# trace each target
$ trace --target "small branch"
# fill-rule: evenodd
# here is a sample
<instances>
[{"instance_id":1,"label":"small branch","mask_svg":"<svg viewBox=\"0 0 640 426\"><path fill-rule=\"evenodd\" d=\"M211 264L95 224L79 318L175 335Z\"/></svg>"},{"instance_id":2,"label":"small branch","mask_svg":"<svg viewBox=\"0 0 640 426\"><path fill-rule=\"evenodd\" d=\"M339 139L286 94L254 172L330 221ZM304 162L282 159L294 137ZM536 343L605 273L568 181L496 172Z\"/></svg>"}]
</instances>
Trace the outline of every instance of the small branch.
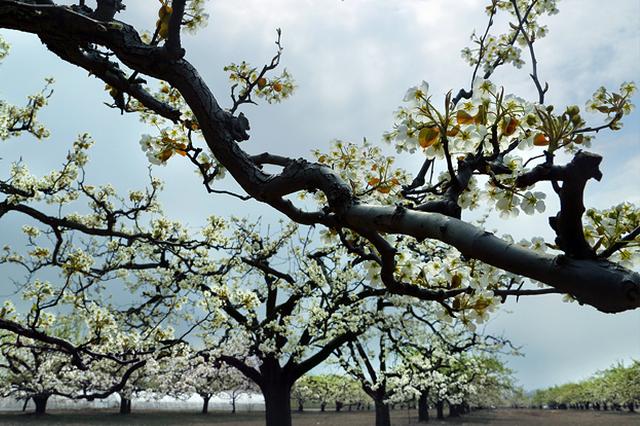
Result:
<instances>
[{"instance_id":1,"label":"small branch","mask_svg":"<svg viewBox=\"0 0 640 426\"><path fill-rule=\"evenodd\" d=\"M612 255L617 251L623 249L627 244L631 242L639 236L640 236L640 225L630 232L630 233L623 237L610 247L598 254L598 258L608 258Z\"/></svg>"},{"instance_id":2,"label":"small branch","mask_svg":"<svg viewBox=\"0 0 640 426\"><path fill-rule=\"evenodd\" d=\"M527 23L525 18L523 19L517 4L517 0L511 0L515 13L519 22L519 25L522 30L522 34L528 46L532 63L532 72L530 75L537 89L539 98L539 102L541 105L544 104L544 99L545 95L549 88L548 83L545 83L545 87L543 88L538 78L537 67L537 60L534 49L533 44L534 40L527 34L525 27Z\"/></svg>"},{"instance_id":3,"label":"small branch","mask_svg":"<svg viewBox=\"0 0 640 426\"><path fill-rule=\"evenodd\" d=\"M164 46L172 59L178 59L184 56L185 52L181 44L181 29L183 17L184 17L186 0L172 0L172 7L173 10L169 22L168 38Z\"/></svg>"}]
</instances>

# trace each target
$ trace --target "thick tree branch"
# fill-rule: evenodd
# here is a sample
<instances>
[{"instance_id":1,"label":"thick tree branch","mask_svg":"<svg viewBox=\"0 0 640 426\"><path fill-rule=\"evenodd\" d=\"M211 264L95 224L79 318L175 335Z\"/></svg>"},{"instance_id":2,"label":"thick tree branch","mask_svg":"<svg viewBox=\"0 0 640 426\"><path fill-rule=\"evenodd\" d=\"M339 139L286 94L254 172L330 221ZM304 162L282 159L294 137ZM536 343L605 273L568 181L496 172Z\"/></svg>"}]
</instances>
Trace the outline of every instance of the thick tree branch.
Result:
<instances>
[{"instance_id":1,"label":"thick tree branch","mask_svg":"<svg viewBox=\"0 0 640 426\"><path fill-rule=\"evenodd\" d=\"M549 285L576 298L579 302L589 304L604 312L613 313L640 307L640 274L604 260L574 259L562 255L554 256L523 248L498 238L491 233L457 219L436 214L405 210L402 215L398 215L395 208L366 205L355 205L345 213L344 218L349 225L358 228L364 227L389 233L410 235L420 240L428 238L436 239L457 248L465 257L479 260L509 272L531 278Z\"/></svg>"},{"instance_id":2,"label":"thick tree branch","mask_svg":"<svg viewBox=\"0 0 640 426\"><path fill-rule=\"evenodd\" d=\"M83 362L80 354L81 350L70 342L47 334L38 330L27 328L16 322L9 320L0 318L0 329L6 330L17 335L33 339L45 343L53 345L72 357L72 363L81 370L85 370L88 368Z\"/></svg>"},{"instance_id":3,"label":"thick tree branch","mask_svg":"<svg viewBox=\"0 0 640 426\"><path fill-rule=\"evenodd\" d=\"M562 182L558 195L560 199L561 208L557 215L549 219L550 224L556 233L556 244L569 256L581 259L592 259L596 257L595 251L590 247L585 238L582 223L582 216L585 210L583 199L585 186L588 180L593 178L599 181L602 177L599 167L602 158L597 155L579 150L570 163L564 166L555 166L547 162L536 167L532 170L518 177L515 184L521 188L530 186L540 181Z\"/></svg>"}]
</instances>

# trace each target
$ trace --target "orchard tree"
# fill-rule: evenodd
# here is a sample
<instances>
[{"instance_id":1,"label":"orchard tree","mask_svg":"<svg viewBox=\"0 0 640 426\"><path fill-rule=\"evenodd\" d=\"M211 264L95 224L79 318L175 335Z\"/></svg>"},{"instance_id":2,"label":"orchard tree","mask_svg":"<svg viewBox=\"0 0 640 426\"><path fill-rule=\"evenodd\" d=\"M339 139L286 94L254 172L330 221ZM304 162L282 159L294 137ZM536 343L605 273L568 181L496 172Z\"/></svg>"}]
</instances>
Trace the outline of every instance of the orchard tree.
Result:
<instances>
[{"instance_id":1,"label":"orchard tree","mask_svg":"<svg viewBox=\"0 0 640 426\"><path fill-rule=\"evenodd\" d=\"M321 412L326 411L327 406L333 404L337 411L341 410L345 400L355 399L348 394L353 393L353 388L352 384L354 381L349 378L342 375L332 374L323 374L321 375L311 375L303 376L301 385L308 388L311 400L318 403ZM297 381L291 394L296 396ZM355 393L359 390L359 385Z\"/></svg>"},{"instance_id":2,"label":"orchard tree","mask_svg":"<svg viewBox=\"0 0 640 426\"><path fill-rule=\"evenodd\" d=\"M487 356L492 356L511 342L488 335L483 336L469 330L469 320L463 316L466 311L461 311L462 320L454 320L445 313L440 320L436 318L438 312L432 304L418 303L408 297L397 297L380 299L377 307L380 312L379 321L364 334L336 350L340 364L347 372L359 382L365 392L374 400L376 411L376 425L385 426L390 424L389 404L418 402L419 421L428 421L428 403L430 397L436 406L441 417L444 403L449 402L449 411L454 415L460 413L463 403L483 385L490 375L484 364L489 365Z\"/></svg>"},{"instance_id":3,"label":"orchard tree","mask_svg":"<svg viewBox=\"0 0 640 426\"><path fill-rule=\"evenodd\" d=\"M569 383L539 390L534 394L532 400L534 404L540 407L545 406L551 408L562 408L606 410L610 407L614 409L626 408L633 413L640 402L640 364L639 360L633 360L628 367L620 363L616 364L605 370L601 371L585 380L577 383Z\"/></svg>"},{"instance_id":4,"label":"orchard tree","mask_svg":"<svg viewBox=\"0 0 640 426\"><path fill-rule=\"evenodd\" d=\"M340 247L312 249L312 235L299 233L296 224L283 225L282 231L274 234L262 230L260 224L251 224L244 220L236 220L229 239L237 245L218 261L228 270L225 274L214 277L207 283L199 304L205 312L200 316L211 319L202 324L202 336L207 352L212 354L212 359L221 361L237 369L260 388L265 399L266 420L269 425L285 425L291 423L290 403L292 387L303 375L327 359L335 349L352 340L369 328L376 320L375 310L371 309L371 300L386 293L385 289L370 283L365 269L361 266L348 267L345 263L346 251Z\"/></svg>"},{"instance_id":5,"label":"orchard tree","mask_svg":"<svg viewBox=\"0 0 640 426\"><path fill-rule=\"evenodd\" d=\"M123 345L122 338L108 333L116 329L131 335L132 343L143 347L143 353L151 360L182 341L194 329L204 330L205 341L220 354L212 362L221 360L239 370L260 387L265 397L268 417L274 422L290 422L289 404L291 387L297 378L327 358L335 348L365 330L372 320L365 307L368 298L385 294L386 290L375 283L369 285L366 267L356 264L348 268L346 251L341 245L312 251L309 237L298 237L295 225L287 226L281 235L272 239L260 236L260 229L243 220L232 220L229 233L226 221L212 216L195 238L179 223L164 217L157 201L161 183L152 177L149 189L130 192L126 198L117 195L114 188L108 185L97 187L84 183L84 170L91 141L87 135L81 135L60 169L42 177L33 176L24 165L16 162L0 189L6 197L2 205L3 212L22 215L34 224L23 227L26 250L6 248L0 258L0 262L26 270L25 285L37 287L39 294L28 293L36 319L72 308L97 318L81 340L111 341L116 346ZM48 337L37 323L2 318L0 323L4 328L19 335ZM138 383L143 377L136 374L127 388L119 388L122 413L129 413L131 394L146 388ZM58 339L53 342L78 356L93 356L82 343L75 344ZM111 302L110 297L119 287L131 295L125 303ZM287 251L291 252L290 265L281 271L274 264ZM138 359L134 353L124 353L123 361L139 367L148 360ZM34 277L53 273L58 275L57 282L44 284ZM27 106L30 116L36 117L37 106L46 103L44 98ZM175 337L172 326L187 321L188 329ZM74 210L79 206L89 213L81 214Z\"/></svg>"},{"instance_id":6,"label":"orchard tree","mask_svg":"<svg viewBox=\"0 0 640 426\"><path fill-rule=\"evenodd\" d=\"M146 363L144 352L137 348L130 347L125 350L117 349L117 342L130 340L131 336L116 336L110 335L111 339L100 342L94 339L82 343L82 351L72 344L78 341L78 336L83 330L82 318L78 315L56 317L49 313L43 313L36 321L14 333L5 331L0 334L0 375L3 379L0 394L4 397L10 396L24 400L25 409L29 399L34 402L36 414L44 414L50 396L59 396L74 400L92 400L105 398L116 392L123 392L132 375L137 374ZM0 317L14 325L20 323L14 308L8 301L0 311ZM30 316L38 310L31 310ZM28 317L26 323L31 323Z\"/></svg>"},{"instance_id":7,"label":"orchard tree","mask_svg":"<svg viewBox=\"0 0 640 426\"><path fill-rule=\"evenodd\" d=\"M620 129L622 118L633 109L629 99L635 90L634 83L623 83L619 90L598 89L586 106L603 114L601 123L587 124L578 105L560 111L544 103L549 86L541 81L534 46L548 31L539 21L546 15L558 13L555 0L489 0L486 5L487 27L472 36L473 46L462 51L472 68L471 87L449 92L442 100L429 92L426 82L407 91L407 105L398 110L396 126L384 138L400 152L419 152L424 158L424 165L413 179L405 180L407 173L391 174L383 162L374 171L355 160L356 151L341 151L341 168L330 167L331 152L312 161L290 158L277 153L249 154L239 144L249 138L249 120L239 109L247 103L280 101L290 95L293 87L289 73L273 74L282 57L279 31L275 58L261 68L244 62L226 67L233 83L230 105L225 109L189 60L180 35L206 23L202 0L161 1L157 28L139 29L116 19L125 1L98 0L94 9L83 0L71 7L48 0L1 0L0 5L0 27L37 34L49 50L68 63L78 66L107 83L115 107L126 113L135 113L155 128L155 134L143 136L141 143L152 163L166 163L177 154L187 157L200 173L207 192L216 193L215 180L227 172L251 198L267 204L300 224L323 225L334 232L354 235L349 245L355 257L366 255L379 265L382 281L388 290L431 300L444 300L451 295L397 275L401 252L387 235L400 235L414 242L434 238L458 250L467 259L481 261L504 271L503 295L560 292L605 312L619 312L640 307L640 275L628 266L637 259L638 217L636 206L625 204L602 211L591 210L585 217L584 189L588 181L601 179L600 156L586 151L597 132ZM555 235L549 254L518 245L461 219L463 211L487 203L504 216L542 212L546 195L537 188L550 181L561 210L548 221ZM531 102L511 95L490 80L495 70L509 63L522 68L527 54L538 97ZM319 208L310 211L286 197L294 193L315 194ZM523 290L517 277L526 277L546 285L543 289ZM7 133L16 127L11 119L3 118ZM29 128L30 119L17 120ZM146 82L151 78L159 81L159 85ZM564 163L562 153L572 156Z\"/></svg>"},{"instance_id":8,"label":"orchard tree","mask_svg":"<svg viewBox=\"0 0 640 426\"><path fill-rule=\"evenodd\" d=\"M223 246L215 218L201 232L201 240L190 239L184 228L161 215L156 198L161 186L159 181L152 179L149 187L142 191L131 191L126 199L118 196L110 185L98 187L84 183L84 167L88 160L86 152L93 143L87 134L78 137L60 168L40 177L33 175L21 161L13 164L6 178L0 179L0 217L9 214L21 215L28 224L22 227L24 247L4 246L0 254L0 265L12 272L23 271L25 277L14 282L28 310L23 316L9 300L0 311L0 323L6 360L24 359L18 364L35 374L44 374L39 365L56 361L48 375L65 375L56 379L65 386L50 386L40 391L42 404L43 411L49 394L76 399L106 398L117 391L122 399L121 411L130 412L130 379L140 380L141 372L135 372L146 364L173 355L174 347L199 324L195 318L182 336L175 336L172 326L190 315L182 310L194 288L188 280L197 272L199 280L218 272L209 258L210 253ZM31 96L26 108L2 104L11 120L9 136L28 131L39 137L48 133L36 120L37 111L46 104L47 91ZM112 295L123 289L130 297L123 302L113 302ZM15 361L10 367L22 383L34 381L20 376Z\"/></svg>"},{"instance_id":9,"label":"orchard tree","mask_svg":"<svg viewBox=\"0 0 640 426\"><path fill-rule=\"evenodd\" d=\"M428 405L436 407L438 417L442 419L444 403L449 402L450 413L456 414L463 402L468 404L467 398L474 395L475 389L483 388L483 394L488 396L492 389L496 391L508 382L498 375L505 369L496 357L501 351L517 355L517 351L510 341L500 337L478 334L468 328L476 329L463 314L455 321L449 316L436 317L430 305L406 304L403 314L399 318L399 326L393 329L392 340L394 349L401 361L399 372L393 380L399 398L414 398L418 400L418 411L419 421L428 421Z\"/></svg>"},{"instance_id":10,"label":"orchard tree","mask_svg":"<svg viewBox=\"0 0 640 426\"><path fill-rule=\"evenodd\" d=\"M3 346L11 358L26 340L34 348L33 362L23 363L35 372L40 371L35 365L50 355L78 369L75 385L65 384L65 390L58 389L44 393L87 399L104 398L117 391L122 398L121 411L130 412L131 380L140 381L141 374L133 374L149 361L156 364L173 352L172 347L207 318L195 319L183 308L204 278L223 272L211 259L211 252L222 248L225 242L220 232L224 225L214 217L200 230L199 239L190 238L185 227L163 216L157 200L162 183L152 177L148 188L130 191L126 197L119 196L111 185L96 186L85 183L86 153L93 143L88 134L81 134L73 144L61 166L43 176L35 176L21 160L12 164L5 177L0 178L0 218L13 214L22 216L28 224L22 227L24 248L4 246L0 252L0 266L25 271L24 279L14 281L28 308L27 315L20 315L9 300L0 311L0 327L3 331ZM42 139L50 134L37 118L38 113L50 97L52 80L48 80L43 91L29 96L26 106L20 107L0 101L0 139L4 140L25 133ZM174 336L172 325L189 318L189 327L182 336ZM120 290L129 295L127 300L116 303L112 298ZM6 55L8 47L4 42L0 44L0 60ZM72 319L78 321L71 326L66 323ZM67 332L61 334L58 330L62 326Z\"/></svg>"},{"instance_id":11,"label":"orchard tree","mask_svg":"<svg viewBox=\"0 0 640 426\"><path fill-rule=\"evenodd\" d=\"M395 354L389 349L389 339L387 335L388 330L375 326L370 329L368 333L360 338L346 344L344 349L338 347L337 352L341 367L352 377L356 380L364 392L374 401L375 411L375 426L390 426L390 409L388 401L393 396L393 389L388 385L389 378L397 374L397 362L393 359Z\"/></svg>"},{"instance_id":12,"label":"orchard tree","mask_svg":"<svg viewBox=\"0 0 640 426\"><path fill-rule=\"evenodd\" d=\"M212 362L212 358L208 356L204 357L198 356L193 362L190 369L184 374L182 379L204 399L202 414L208 413L208 404L211 397L215 395L228 399L230 403L232 413L236 413L236 404L239 397L246 395L250 397L253 393L260 392L255 383L235 368L221 362Z\"/></svg>"},{"instance_id":13,"label":"orchard tree","mask_svg":"<svg viewBox=\"0 0 640 426\"><path fill-rule=\"evenodd\" d=\"M482 373L477 375L473 378L472 383L478 391L466 398L465 402L471 408L504 407L511 407L518 408L528 405L528 400L525 395L524 389L517 386L513 371L505 366L503 361L496 355L479 354L476 358L478 362L478 370Z\"/></svg>"},{"instance_id":14,"label":"orchard tree","mask_svg":"<svg viewBox=\"0 0 640 426\"><path fill-rule=\"evenodd\" d=\"M292 398L296 401L297 405L297 412L304 412L304 404L308 401L313 400L315 396L314 381L314 377L310 375L306 375L296 381L295 385L292 388L291 394Z\"/></svg>"}]
</instances>

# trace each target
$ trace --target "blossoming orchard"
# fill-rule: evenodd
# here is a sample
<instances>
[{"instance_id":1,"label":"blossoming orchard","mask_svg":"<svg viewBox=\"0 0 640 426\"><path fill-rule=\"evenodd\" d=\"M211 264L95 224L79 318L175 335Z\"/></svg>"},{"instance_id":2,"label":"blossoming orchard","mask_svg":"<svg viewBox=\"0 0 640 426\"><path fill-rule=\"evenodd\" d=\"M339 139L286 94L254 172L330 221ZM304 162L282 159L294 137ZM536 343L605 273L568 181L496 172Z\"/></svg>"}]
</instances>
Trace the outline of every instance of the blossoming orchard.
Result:
<instances>
[{"instance_id":1,"label":"blossoming orchard","mask_svg":"<svg viewBox=\"0 0 640 426\"><path fill-rule=\"evenodd\" d=\"M388 105L390 119L383 134L360 141L337 140L306 147L304 134L287 143L305 148L306 159L279 148L257 153L251 143L264 137L251 128L252 114L273 104L296 103L297 77L288 67L287 32L273 27L272 52L256 65L241 57L216 71L227 80L210 82L207 59L190 52L189 45L210 25L223 25L205 0L88 1L0 0L0 61L11 61L9 39L15 34L41 40L47 55L67 69L82 69L79 79L99 80L99 88L82 105L86 112L108 110L110 132L133 116L145 131L132 134L107 158L91 154L109 138L84 127L83 119L68 118L76 140L60 140L46 115L59 91L54 75L20 105L1 94L10 87L29 86L22 76L0 74L0 177L0 396L20 409L43 414L67 400L95 408L98 401L115 401L121 414L137 413L141 401L198 401L196 411L244 425L234 413L252 408L267 426L348 423L356 411L364 423L385 426L428 422L431 416L474 416L480 408L521 407L608 412L604 425L633 420L640 401L638 361L600 366L601 372L582 371L579 383L560 383L529 396L519 384L507 358L526 354L526 342L490 330L489 324L506 303L557 294L576 311L597 310L598 318L631 314L640 307L640 211L630 194L604 207L591 201L588 188L597 187L604 176L598 145L615 141L633 110L634 74L612 87L592 87L593 96L564 105L547 103L556 88L545 81L544 57L537 55L539 41L554 34L545 24L561 5L559 0L481 0L471 3L485 22L460 49L468 68L467 85L440 92L426 79L398 95L399 105ZM200 210L183 201L182 209L199 214L199 225L167 212L166 200L178 196L157 176L171 166L191 176L197 199L214 201ZM129 172L117 165L135 151L144 153L136 165L147 179L127 179L128 189L93 178L97 170L116 179ZM33 139L61 147L67 154L39 160L35 167L20 154ZM532 98L509 87L507 75L523 76ZM496 222L527 229L528 237L514 236L493 227ZM98 412L90 409L74 413L76 423ZM22 67L39 67L44 58L33 56ZM208 40L211 56L216 54L215 44L235 41ZM377 8L377 2L361 3L359 9ZM315 414L325 423L305 423ZM637 136L630 156L638 154ZM284 139L293 134L277 129ZM449 62L461 56L451 51Z\"/></svg>"}]
</instances>

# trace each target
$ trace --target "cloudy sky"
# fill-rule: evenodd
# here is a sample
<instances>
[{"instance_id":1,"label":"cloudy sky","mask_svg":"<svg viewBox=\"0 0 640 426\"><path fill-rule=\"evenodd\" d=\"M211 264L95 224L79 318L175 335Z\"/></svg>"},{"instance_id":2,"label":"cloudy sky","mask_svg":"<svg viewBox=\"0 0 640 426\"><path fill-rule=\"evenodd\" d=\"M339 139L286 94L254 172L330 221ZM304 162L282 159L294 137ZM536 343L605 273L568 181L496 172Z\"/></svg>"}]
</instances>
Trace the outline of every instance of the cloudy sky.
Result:
<instances>
[{"instance_id":1,"label":"cloudy sky","mask_svg":"<svg viewBox=\"0 0 640 426\"><path fill-rule=\"evenodd\" d=\"M310 149L327 147L332 139L379 141L382 133L392 127L392 114L408 87L426 79L435 97L469 84L470 72L458 53L467 44L472 30L485 28L484 0L406 0L211 0L208 4L210 26L186 40L188 59L197 66L223 105L228 105L229 88L223 66L246 59L257 66L271 59L276 28L282 28L285 50L282 63L294 76L298 87L294 97L283 104L244 108L253 128L245 149L255 154L267 150L292 156L309 156ZM22 156L35 173L45 173L63 160L66 149L77 134L88 130L96 139L88 179L95 183L111 182L122 191L145 184L146 160L138 145L139 134L149 131L132 116L123 116L101 104L109 100L102 83L48 53L34 36L5 31L1 33L13 46L12 53L0 67L0 97L19 104L25 95L39 89L45 76L56 77L55 93L41 119L53 130L51 139L41 142L25 139L0 145L0 171L5 174L8 163ZM554 295L509 302L490 324L489 331L502 333L524 348L525 357L510 361L522 384L528 389L579 379L614 362L640 356L640 310L617 315L605 315L589 307L563 303ZM559 2L560 14L545 19L551 34L537 44L540 78L549 83L548 103L582 105L600 85L615 89L624 81L640 79L640 0L613 0L606 5L597 0L564 0ZM587 205L602 208L625 200L640 203L640 123L637 112L627 119L623 132L601 134L592 150L604 154L603 181L589 184ZM270 221L278 218L277 213L258 204L208 196L189 167L177 160L153 171L167 183L163 199L168 215L196 227L210 214L246 214ZM506 222L494 221L490 225L517 237L550 236L546 222L548 214ZM535 92L526 71L505 68L497 72L493 80L519 96L531 98ZM153 29L158 2L127 1L128 10L118 18ZM18 222L11 218L0 223L1 244L16 238ZM422 160L419 156L400 160L406 168L417 171Z\"/></svg>"}]
</instances>

